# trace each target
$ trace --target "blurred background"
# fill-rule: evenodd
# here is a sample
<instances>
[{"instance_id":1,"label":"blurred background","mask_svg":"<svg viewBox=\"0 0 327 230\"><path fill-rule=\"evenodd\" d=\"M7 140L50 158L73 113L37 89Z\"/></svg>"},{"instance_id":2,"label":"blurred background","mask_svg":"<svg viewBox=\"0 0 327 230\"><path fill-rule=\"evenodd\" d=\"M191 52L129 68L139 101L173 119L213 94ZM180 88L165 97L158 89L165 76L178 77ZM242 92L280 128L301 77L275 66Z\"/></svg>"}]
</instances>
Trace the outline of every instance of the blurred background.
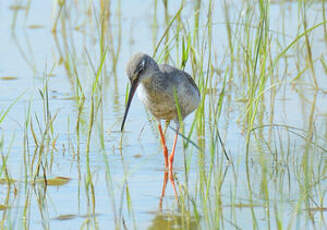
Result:
<instances>
[{"instance_id":1,"label":"blurred background","mask_svg":"<svg viewBox=\"0 0 327 230\"><path fill-rule=\"evenodd\" d=\"M16 0L0 2L0 155L0 223L2 229L326 229L327 153L327 48L326 0L291 0L172 1L166 0L128 1L120 0L68 1ZM164 161L155 121L138 99L133 101L123 134L119 130L130 85L125 70L126 64L130 56L139 51L149 54L159 63L168 63L189 72L201 91L201 102L197 110L185 119L181 132L185 136L178 141L175 158L175 181L179 198L175 199L172 187L168 181L165 197L161 197L164 177ZM173 141L174 131L168 128L166 135L170 151Z\"/></svg>"}]
</instances>

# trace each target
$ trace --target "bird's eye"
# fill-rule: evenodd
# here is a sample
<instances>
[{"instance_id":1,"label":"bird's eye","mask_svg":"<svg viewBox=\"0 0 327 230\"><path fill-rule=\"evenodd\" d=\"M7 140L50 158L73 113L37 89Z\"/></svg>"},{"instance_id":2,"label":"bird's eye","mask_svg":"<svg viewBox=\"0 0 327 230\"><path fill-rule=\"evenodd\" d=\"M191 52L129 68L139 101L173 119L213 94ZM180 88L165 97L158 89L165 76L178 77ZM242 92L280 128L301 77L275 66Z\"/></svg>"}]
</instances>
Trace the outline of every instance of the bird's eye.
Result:
<instances>
[{"instance_id":1,"label":"bird's eye","mask_svg":"<svg viewBox=\"0 0 327 230\"><path fill-rule=\"evenodd\" d=\"M137 66L136 73L138 75L144 71L145 67L145 60L141 60L143 61Z\"/></svg>"}]
</instances>

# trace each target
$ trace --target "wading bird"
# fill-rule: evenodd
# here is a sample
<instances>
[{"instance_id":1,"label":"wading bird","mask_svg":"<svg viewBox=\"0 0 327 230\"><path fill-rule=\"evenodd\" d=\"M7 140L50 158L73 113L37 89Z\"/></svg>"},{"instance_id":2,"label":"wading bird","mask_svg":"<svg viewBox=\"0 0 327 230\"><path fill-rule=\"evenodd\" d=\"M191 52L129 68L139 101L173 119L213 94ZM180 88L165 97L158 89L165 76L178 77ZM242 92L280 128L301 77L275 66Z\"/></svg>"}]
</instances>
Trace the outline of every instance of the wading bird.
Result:
<instances>
[{"instance_id":1,"label":"wading bird","mask_svg":"<svg viewBox=\"0 0 327 230\"><path fill-rule=\"evenodd\" d=\"M180 120L183 119L197 108L200 101L200 94L199 90L191 76L187 73L172 66L165 64L158 65L154 59L148 55L143 53L138 53L131 57L127 65L126 71L131 83L131 86L125 111L121 127L121 131L123 130L125 122L132 100L137 88L138 88L138 96L145 106L158 121L158 126L165 162L165 168L168 168L170 177L173 181L173 164L177 140L180 124ZM176 125L176 132L171 153L169 157L164 135L161 124L161 120L174 121Z\"/></svg>"}]
</instances>

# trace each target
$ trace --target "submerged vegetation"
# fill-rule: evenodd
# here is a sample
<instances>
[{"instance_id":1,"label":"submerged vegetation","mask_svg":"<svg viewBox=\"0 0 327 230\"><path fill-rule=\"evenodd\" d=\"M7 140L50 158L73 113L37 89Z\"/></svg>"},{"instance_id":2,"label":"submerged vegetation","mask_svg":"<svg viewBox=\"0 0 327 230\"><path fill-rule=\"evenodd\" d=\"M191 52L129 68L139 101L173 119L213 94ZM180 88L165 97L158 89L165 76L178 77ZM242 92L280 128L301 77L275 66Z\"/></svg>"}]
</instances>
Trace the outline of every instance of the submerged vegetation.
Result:
<instances>
[{"instance_id":1,"label":"submerged vegetation","mask_svg":"<svg viewBox=\"0 0 327 230\"><path fill-rule=\"evenodd\" d=\"M59 0L51 4L31 1L4 2L0 16L5 25L1 28L5 38L0 46L9 53L0 70L0 88L3 92L0 98L0 203L1 229L108 229L167 229L326 229L327 191L327 108L325 104L327 88L327 33L326 2L317 0L201 1L179 1L157 0L140 2L128 1L69 1ZM176 150L175 180L178 192L178 201L176 201L171 186L167 185L166 197L162 197L162 179L165 175L160 143L152 117L137 103L131 111L129 128L123 134L119 130L129 87L125 75L125 65L130 55L138 51L148 52L160 63L169 63L190 73L199 87L201 98L200 106L181 126L181 141ZM167 140L172 141L170 128L166 130Z\"/></svg>"}]
</instances>

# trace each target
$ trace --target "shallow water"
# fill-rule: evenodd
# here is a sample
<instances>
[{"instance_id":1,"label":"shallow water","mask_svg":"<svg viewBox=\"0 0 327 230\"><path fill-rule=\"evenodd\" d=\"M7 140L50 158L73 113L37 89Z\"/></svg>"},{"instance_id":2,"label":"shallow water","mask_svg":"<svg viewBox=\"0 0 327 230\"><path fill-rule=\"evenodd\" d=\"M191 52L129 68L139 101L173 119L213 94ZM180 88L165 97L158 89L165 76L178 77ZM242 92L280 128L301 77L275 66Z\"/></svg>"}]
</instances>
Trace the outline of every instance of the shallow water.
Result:
<instances>
[{"instance_id":1,"label":"shallow water","mask_svg":"<svg viewBox=\"0 0 327 230\"><path fill-rule=\"evenodd\" d=\"M212 70L219 70L210 79L207 88L213 92L205 94L204 137L197 124L191 138L203 151L191 145L184 148L180 137L174 164L176 181L182 207L176 202L172 186L168 183L161 211L159 205L164 175L163 158L155 122L137 99L133 101L123 135L120 131L120 125L125 106L125 94L128 82L124 67L133 52L141 51L151 54L166 27L162 1L157 2L157 28L153 27L155 7L154 1L137 2L133 1L112 2L105 27L107 54L101 74L100 89L91 97L95 73L101 64L99 2L67 2L58 21L56 33L51 32L60 8L59 3L33 0L21 3L23 9L8 1L0 3L1 64L0 69L0 151L2 155L1 178L14 178L17 183L1 185L0 203L9 207L1 211L3 227L17 229L135 229L275 229L279 228L302 229L325 229L326 205L326 107L327 74L321 59L326 62L327 51L323 25L309 33L314 70L319 86L315 91L308 62L304 37L300 39L297 46L292 47L276 66L276 70L265 86L264 96L259 98L257 114L247 153L247 128L249 124L246 120L248 91L247 77L252 74L245 71L245 52L255 43L246 44L244 31L239 31L242 18L246 17L246 4L234 0L227 6L233 33L235 48L241 55L231 60L226 25L225 9L223 3L215 2L212 7L212 42L207 37L207 3L201 1L199 38L198 63L203 51L203 73L193 77L197 83L206 76L209 48L212 53ZM270 5L270 23L271 55L276 56L303 31L298 2L282 2ZM215 133L214 114L211 110L223 88L223 79L227 76L228 80L218 124L219 131L232 164L227 161ZM316 1L306 6L308 28L323 22L321 2ZM195 25L194 3L186 1L181 17L185 27L193 34ZM69 183L59 186L33 185L34 178L54 178L59 176L70 178ZM99 99L91 134L88 139L92 102ZM175 45L171 43L169 63L179 65ZM171 1L168 10L171 20L180 7L180 3ZM77 76L85 95L85 101L79 114L80 105ZM191 114L185 121L186 136L196 115ZM121 41L117 65L113 64L113 54ZM168 128L168 150L172 145L174 132ZM194 69L189 58L185 70L193 75ZM1 123L1 116L15 99L17 99ZM258 24L249 26L251 38ZM230 73L231 61L235 61L233 77ZM174 25L170 31L170 40L177 29ZM46 125L51 118L55 119L48 130ZM38 158L40 163L39 174L36 169ZM122 35L119 41L119 27Z\"/></svg>"}]
</instances>

